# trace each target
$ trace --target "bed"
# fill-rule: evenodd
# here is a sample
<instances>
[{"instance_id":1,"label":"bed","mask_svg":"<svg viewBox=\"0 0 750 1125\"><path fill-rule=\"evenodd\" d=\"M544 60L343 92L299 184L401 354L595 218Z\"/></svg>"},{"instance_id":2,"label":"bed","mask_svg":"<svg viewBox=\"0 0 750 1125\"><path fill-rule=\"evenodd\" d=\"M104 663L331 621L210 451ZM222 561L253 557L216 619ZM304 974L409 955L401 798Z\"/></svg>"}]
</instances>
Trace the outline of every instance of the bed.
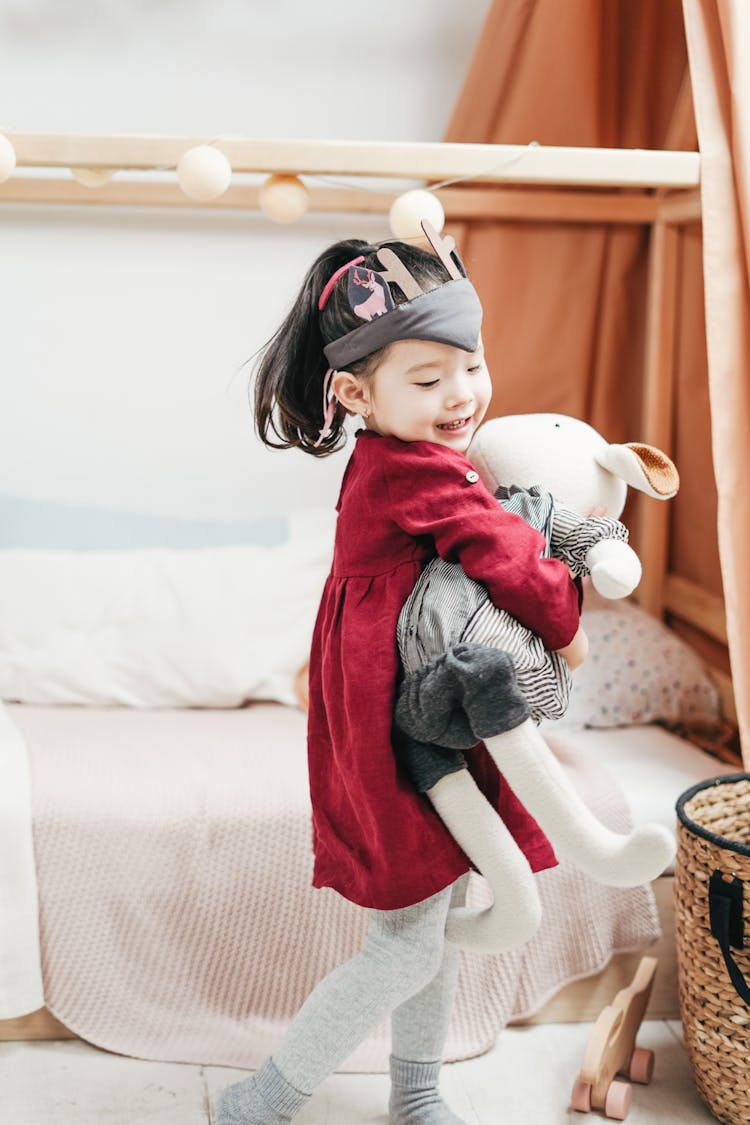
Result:
<instances>
[{"instance_id":1,"label":"bed","mask_svg":"<svg viewBox=\"0 0 750 1125\"><path fill-rule=\"evenodd\" d=\"M89 542L87 552L47 542L2 551L2 748L16 792L5 789L5 886L12 889L0 1001L0 1038L79 1036L109 1050L149 1058L253 1067L264 1058L313 983L362 943L364 919L332 892L310 890L311 855L304 755L305 718L295 691L330 554L332 524L314 512L278 528L209 544L199 539L147 551ZM654 815L674 828L673 801L697 779L736 769L731 687L725 668L712 669L658 619L665 609L725 643L720 600L667 575L664 504L637 513L645 575L639 605L591 606L586 625L597 657L580 683L566 723L545 733L596 814L617 829ZM677 1015L668 873L651 888L602 889L563 865L540 876L546 926L522 952L501 957L464 957L447 1057L464 1058L490 1048L500 1028L513 1019L590 1019L638 951L661 942L662 972L651 1004L655 1015ZM665 320L674 314L675 260L663 231L700 220L695 153L673 153L669 173L633 170L647 154L628 155L628 180L611 152L583 182L562 172L582 165L563 150L528 152L529 171L514 167L513 179L567 185L566 192L443 194L449 214L522 218L654 223L643 438L669 451L670 403ZM392 174L439 178L489 167L488 146L353 147L271 141L253 148L236 140L232 164L285 172L293 168L361 175L388 168ZM158 167L175 163L176 144L77 138L14 136L18 156L29 164ZM174 189L108 185L85 196L87 202L176 204ZM15 180L7 198L81 203L78 185ZM381 1028L346 1061L349 1070L387 1067L387 1029ZM633 199L616 190L597 195L595 184L634 183L677 189ZM313 198L314 206L357 209L355 191ZM230 206L256 206L258 193L247 192ZM484 886L473 878L472 896L481 903ZM387 202L370 195L366 206L385 209ZM660 784L643 789L644 770ZM586 194L569 192L577 181L588 185Z\"/></svg>"},{"instance_id":2,"label":"bed","mask_svg":"<svg viewBox=\"0 0 750 1125\"><path fill-rule=\"evenodd\" d=\"M9 713L29 748L34 796L34 844L39 891L42 964L46 1008L64 1025L99 1047L136 1057L258 1067L316 981L359 948L364 938L365 914L331 891L311 888L310 816L306 782L304 714L287 706L259 703L245 708L197 711L10 706ZM533 1014L566 980L601 969L613 950L637 949L654 940L658 933L653 903L645 887L623 892L597 886L573 870L555 869L540 879L546 926L521 954L502 957L464 956L456 1015L447 1049L450 1058L465 1058L490 1048L502 1026L512 1018ZM625 826L618 796L571 744L566 764L612 826ZM387 1070L388 1044L384 1026L352 1055L345 1069ZM262 783L247 764L262 749Z\"/></svg>"},{"instance_id":3,"label":"bed","mask_svg":"<svg viewBox=\"0 0 750 1125\"><path fill-rule=\"evenodd\" d=\"M22 547L0 552L1 630L0 676L5 703L0 750L28 761L32 805L28 825L5 823L5 854L22 855L15 841L27 831L26 876L14 904L15 925L5 953L3 1038L74 1034L111 1051L147 1058L257 1067L315 982L362 945L364 914L331 891L311 889L310 812L306 773L306 717L297 695L314 613L331 554L334 522L323 511L290 518L281 542L192 549L81 551ZM730 769L672 731L723 732L719 694L695 652L635 603L606 604L590 592L584 621L595 657L576 683L567 718L544 729L550 744L597 816L621 832L634 820L657 819L674 828L674 801L694 780ZM521 952L490 958L464 954L448 1057L467 1058L490 1048L502 1026L513 1020L587 1018L596 991L575 981L628 969L628 956L663 939L663 987L654 999L662 1015L677 1015L667 873L656 888L605 889L563 864L539 877L546 922ZM346 1060L348 1070L387 1068L387 1027L381 1027ZM470 894L477 905L486 901L483 881L474 875Z\"/></svg>"},{"instance_id":4,"label":"bed","mask_svg":"<svg viewBox=\"0 0 750 1125\"><path fill-rule=\"evenodd\" d=\"M11 706L9 712L29 747L34 793L34 843L39 890L42 963L46 1008L67 1029L105 1049L139 1057L251 1067L259 1065L315 982L360 946L364 936L363 914L330 891L315 892L310 886L309 806L305 778L304 715L289 706L259 703L239 710L203 711ZM460 1059L488 1050L506 1022L535 1016L566 983L603 971L613 955L645 949L660 937L657 906L645 887L621 892L599 886L562 866L540 877L545 919L543 930L521 953L499 957L463 955L457 1009L446 1053ZM619 829L627 824L618 795L590 762L603 758L615 778L644 776L643 759L658 754L662 775L650 798L662 821L669 823L673 794L691 780L721 770L660 728L642 727L616 733L586 732L555 744L577 784L608 823ZM348 1070L387 1069L387 1028L381 1028L346 1061ZM263 785L252 779L247 758L261 743L264 753ZM562 1010L557 996L557 1018L586 1018L581 1009ZM673 985L674 970L667 954L661 970ZM674 1016L675 997L658 1001ZM477 879L472 897L482 903L482 887Z\"/></svg>"}]
</instances>

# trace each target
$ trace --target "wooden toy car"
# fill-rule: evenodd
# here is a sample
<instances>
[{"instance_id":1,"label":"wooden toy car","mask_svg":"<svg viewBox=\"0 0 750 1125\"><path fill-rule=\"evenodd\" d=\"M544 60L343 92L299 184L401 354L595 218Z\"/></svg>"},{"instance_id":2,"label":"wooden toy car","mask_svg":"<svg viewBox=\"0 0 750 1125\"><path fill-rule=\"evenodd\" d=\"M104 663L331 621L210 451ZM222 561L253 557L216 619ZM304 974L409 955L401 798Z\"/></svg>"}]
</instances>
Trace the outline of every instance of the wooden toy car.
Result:
<instances>
[{"instance_id":1,"label":"wooden toy car","mask_svg":"<svg viewBox=\"0 0 750 1125\"><path fill-rule=\"evenodd\" d=\"M606 1117L624 1121L630 1107L632 1095L630 1083L614 1079L618 1073L626 1074L633 1082L647 1084L653 1075L654 1051L635 1047L635 1038L642 1021L649 1000L657 965L655 957L643 956L630 984L617 993L612 1004L605 1007L597 1019L588 1042L581 1070L574 1084L571 1097L571 1107L577 1111L588 1112L592 1109L603 1109Z\"/></svg>"}]
</instances>

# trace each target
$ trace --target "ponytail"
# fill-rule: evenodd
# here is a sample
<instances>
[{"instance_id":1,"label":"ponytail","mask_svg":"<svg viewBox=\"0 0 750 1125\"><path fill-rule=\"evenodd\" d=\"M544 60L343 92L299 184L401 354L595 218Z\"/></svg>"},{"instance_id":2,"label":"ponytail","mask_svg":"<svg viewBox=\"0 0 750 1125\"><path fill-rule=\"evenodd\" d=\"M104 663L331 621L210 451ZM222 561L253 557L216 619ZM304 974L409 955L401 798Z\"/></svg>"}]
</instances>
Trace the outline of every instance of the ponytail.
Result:
<instances>
[{"instance_id":1,"label":"ponytail","mask_svg":"<svg viewBox=\"0 0 750 1125\"><path fill-rule=\"evenodd\" d=\"M326 345L361 326L363 322L352 310L347 299L345 284L335 285L323 310L318 309L319 298L335 272L356 257L364 256L364 266L377 270L383 269L376 256L377 247L360 240L346 240L335 244L321 254L309 270L290 312L263 350L255 366L254 411L256 431L265 445L276 449L299 448L315 456L326 456L342 447L346 440L343 408L336 409L328 436L316 445L323 422L323 382L328 366L323 350ZM449 278L444 266L436 255L401 242L389 242L417 280L440 284ZM377 365L378 360L386 348L346 366L355 375L368 375ZM403 303L407 298L397 286L390 285L395 304Z\"/></svg>"}]
</instances>

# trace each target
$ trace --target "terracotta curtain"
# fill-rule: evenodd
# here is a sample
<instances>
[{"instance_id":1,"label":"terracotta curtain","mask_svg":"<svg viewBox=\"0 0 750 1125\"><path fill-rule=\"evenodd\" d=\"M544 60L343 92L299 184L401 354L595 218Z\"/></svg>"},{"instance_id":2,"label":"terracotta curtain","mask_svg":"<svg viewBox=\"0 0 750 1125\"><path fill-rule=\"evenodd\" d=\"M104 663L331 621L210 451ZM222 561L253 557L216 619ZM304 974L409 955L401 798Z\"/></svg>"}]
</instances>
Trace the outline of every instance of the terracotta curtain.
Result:
<instances>
[{"instance_id":1,"label":"terracotta curtain","mask_svg":"<svg viewBox=\"0 0 750 1125\"><path fill-rule=\"evenodd\" d=\"M747 576L750 557L750 353L750 10L747 0L683 0L701 163L708 379L714 463L718 497L718 538L724 586L730 652L744 761L750 767L750 583Z\"/></svg>"},{"instance_id":2,"label":"terracotta curtain","mask_svg":"<svg viewBox=\"0 0 750 1125\"><path fill-rule=\"evenodd\" d=\"M640 375L643 351L644 292L648 243L646 228L634 226L473 222L460 231L460 247L485 304L485 342L493 363L494 411L557 410L585 417L615 441L637 439L640 416ZM687 63L680 0L494 0L446 135L448 141L616 147L662 148Z\"/></svg>"},{"instance_id":3,"label":"terracotta curtain","mask_svg":"<svg viewBox=\"0 0 750 1125\"><path fill-rule=\"evenodd\" d=\"M618 224L479 222L452 227L485 307L484 335L495 386L493 412L558 411L587 419L613 441L639 440L641 433L646 281L650 230L646 227ZM612 147L696 148L694 123L678 128L676 108L688 61L681 0L494 0L446 135L448 141ZM722 576L717 541L717 496L712 458L700 226L684 227L680 240L680 287L676 341L676 406L671 453L680 468L683 486L671 509L669 569L722 595ZM725 648L700 636L690 637L716 663L730 670Z\"/></svg>"}]
</instances>

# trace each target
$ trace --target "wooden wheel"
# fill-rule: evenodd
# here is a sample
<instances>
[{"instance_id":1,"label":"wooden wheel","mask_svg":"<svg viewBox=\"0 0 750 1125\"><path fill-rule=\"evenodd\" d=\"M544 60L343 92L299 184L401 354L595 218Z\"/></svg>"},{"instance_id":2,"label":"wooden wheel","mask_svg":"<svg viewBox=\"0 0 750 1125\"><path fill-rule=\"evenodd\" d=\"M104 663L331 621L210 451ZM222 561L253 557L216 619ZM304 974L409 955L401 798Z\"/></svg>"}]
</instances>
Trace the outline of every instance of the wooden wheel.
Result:
<instances>
[{"instance_id":1,"label":"wooden wheel","mask_svg":"<svg viewBox=\"0 0 750 1125\"><path fill-rule=\"evenodd\" d=\"M629 1083L616 1080L610 1084L607 1092L604 1110L607 1117L619 1120L624 1120L629 1110L632 1098L632 1089Z\"/></svg>"},{"instance_id":2,"label":"wooden wheel","mask_svg":"<svg viewBox=\"0 0 750 1125\"><path fill-rule=\"evenodd\" d=\"M633 1081L642 1084L647 1084L652 1080L654 1065L654 1054L653 1050L636 1047L633 1052L628 1072L629 1078Z\"/></svg>"},{"instance_id":3,"label":"wooden wheel","mask_svg":"<svg viewBox=\"0 0 750 1125\"><path fill-rule=\"evenodd\" d=\"M591 1096L592 1088L591 1084L585 1083L578 1077L574 1083L571 1095L571 1105L574 1110L581 1112L590 1112L591 1108Z\"/></svg>"}]
</instances>

